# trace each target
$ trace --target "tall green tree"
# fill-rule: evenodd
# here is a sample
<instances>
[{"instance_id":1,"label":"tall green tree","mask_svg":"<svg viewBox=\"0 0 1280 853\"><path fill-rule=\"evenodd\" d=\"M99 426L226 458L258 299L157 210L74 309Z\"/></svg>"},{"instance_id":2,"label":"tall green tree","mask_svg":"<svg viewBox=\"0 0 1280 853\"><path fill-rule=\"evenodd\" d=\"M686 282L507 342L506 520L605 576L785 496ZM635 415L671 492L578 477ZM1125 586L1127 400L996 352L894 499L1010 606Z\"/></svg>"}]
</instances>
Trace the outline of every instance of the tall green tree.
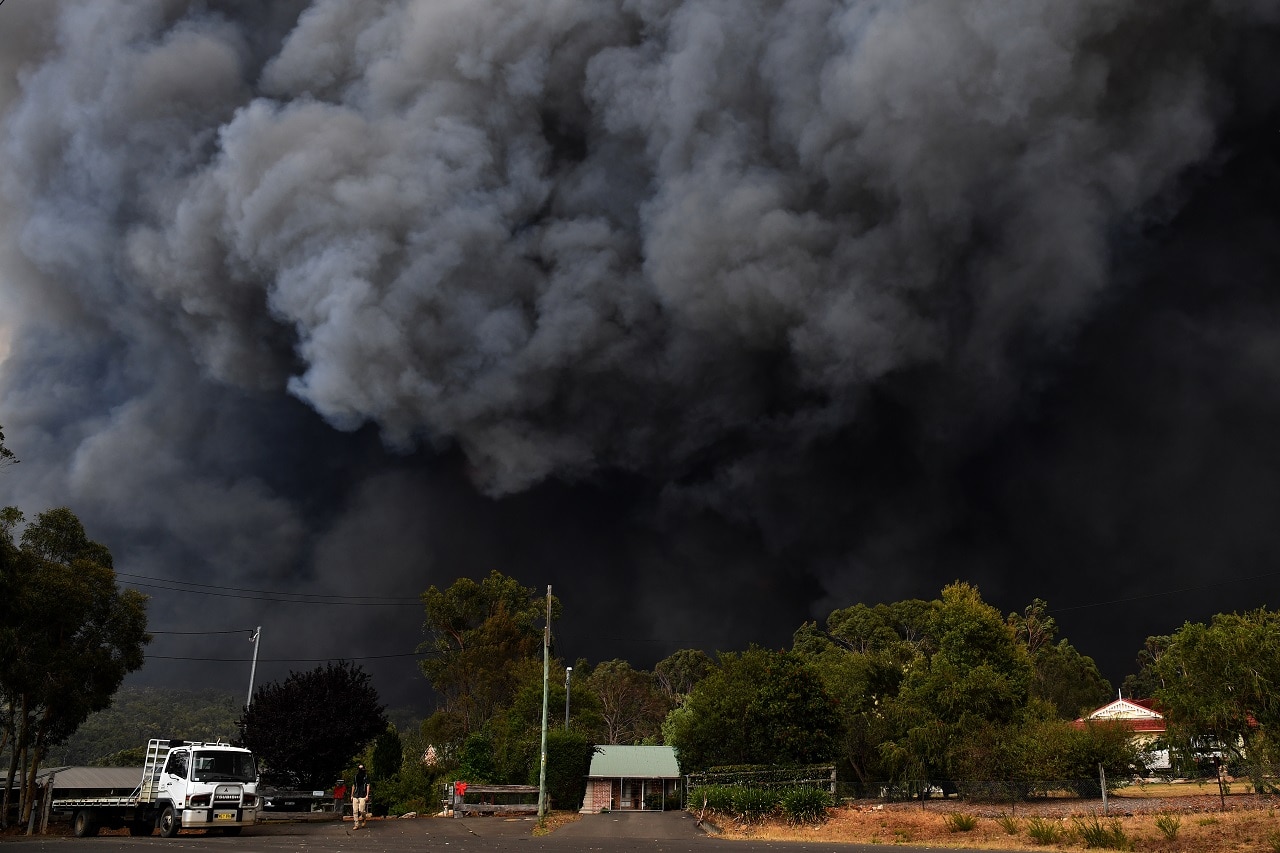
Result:
<instances>
[{"instance_id":1,"label":"tall green tree","mask_svg":"<svg viewBox=\"0 0 1280 853\"><path fill-rule=\"evenodd\" d=\"M1107 701L1112 695L1112 686L1102 675L1093 659L1080 653L1065 638L1057 641L1058 627L1055 619L1049 615L1047 602L1037 598L1020 613L1012 613L1006 618L1017 638L1026 648L1031 658L1033 671L1030 687L1030 698L1045 700L1054 708L1059 719L1071 720Z\"/></svg>"},{"instance_id":2,"label":"tall green tree","mask_svg":"<svg viewBox=\"0 0 1280 853\"><path fill-rule=\"evenodd\" d=\"M489 781L510 784L524 784L531 772L537 773L540 763L540 751L543 685L541 662L530 659L519 667L519 686L509 705L498 713L483 728L492 753L492 768ZM605 729L598 698L588 685L586 678L574 678L571 684L571 730L580 734L591 743L600 742ZM549 685L548 698L551 715L549 722L551 731L563 730L562 718L556 710L565 706L564 682L554 678ZM578 660L574 672L585 672L588 668L585 661ZM556 661L553 665L555 670L563 670Z\"/></svg>"},{"instance_id":3,"label":"tall green tree","mask_svg":"<svg viewBox=\"0 0 1280 853\"><path fill-rule=\"evenodd\" d=\"M260 757L266 768L265 777L277 783L303 789L325 788L331 784L354 757L372 740L387 730L385 710L369 677L359 666L346 661L338 661L301 673L293 672L283 681L264 684L255 691L252 702L237 722L243 744Z\"/></svg>"},{"instance_id":4,"label":"tall green tree","mask_svg":"<svg viewBox=\"0 0 1280 853\"><path fill-rule=\"evenodd\" d=\"M1183 751L1218 750L1235 766L1244 766L1258 790L1275 786L1268 764L1280 758L1275 745L1280 728L1280 614L1263 608L1242 614L1218 614L1207 624L1187 623L1171 636L1169 644L1152 667L1163 685L1154 694L1165 716L1171 738Z\"/></svg>"},{"instance_id":5,"label":"tall green tree","mask_svg":"<svg viewBox=\"0 0 1280 853\"><path fill-rule=\"evenodd\" d=\"M925 630L933 653L921 653L908 665L899 694L887 703L886 712L899 732L881 747L900 777L919 779L957 778L956 748L969 734L985 728L1009 726L1022 720L1029 702L1033 669L1027 646L1019 640L1016 632L994 608L982 601L977 588L960 582L944 587L940 602L935 602Z\"/></svg>"},{"instance_id":6,"label":"tall green tree","mask_svg":"<svg viewBox=\"0 0 1280 853\"><path fill-rule=\"evenodd\" d=\"M440 737L447 737L455 748L469 733L480 729L510 703L520 684L520 664L540 657L546 611L546 597L495 570L480 582L461 577L444 591L432 586L422 595L426 616L424 630L429 638L418 648L425 656L419 665L441 699L431 730ZM559 601L552 598L552 620L559 618Z\"/></svg>"},{"instance_id":7,"label":"tall green tree","mask_svg":"<svg viewBox=\"0 0 1280 853\"><path fill-rule=\"evenodd\" d=\"M655 665L654 673L659 685L673 703L681 703L697 683L709 674L715 664L707 653L699 649L682 649L675 652Z\"/></svg>"},{"instance_id":8,"label":"tall green tree","mask_svg":"<svg viewBox=\"0 0 1280 853\"><path fill-rule=\"evenodd\" d=\"M830 761L835 755L840 722L836 709L819 676L801 656L791 651L776 652L754 647L743 653L721 653L714 669L694 687L683 706L673 710L664 727L666 742L676 748L683 770L701 770L716 766L739 764L804 764Z\"/></svg>"},{"instance_id":9,"label":"tall green tree","mask_svg":"<svg viewBox=\"0 0 1280 853\"><path fill-rule=\"evenodd\" d=\"M820 676L829 695L838 699L837 711L841 719L838 753L842 777L846 778L861 796L871 791L887 777L880 745L893 734L884 712L884 704L896 696L903 678L904 664L914 658L915 646L900 638L888 619L891 609L886 607L870 608L857 604L854 608L832 612L823 631L815 623L806 623L793 636L793 650L802 655Z\"/></svg>"},{"instance_id":10,"label":"tall green tree","mask_svg":"<svg viewBox=\"0 0 1280 853\"><path fill-rule=\"evenodd\" d=\"M616 659L597 664L586 677L587 684L599 701L600 712L604 725L604 744L620 744L656 743L661 736L661 726L671 708L671 702L661 690L653 674L642 670L633 669L627 661Z\"/></svg>"},{"instance_id":11,"label":"tall green tree","mask_svg":"<svg viewBox=\"0 0 1280 853\"><path fill-rule=\"evenodd\" d=\"M1172 644L1172 636L1156 635L1147 638L1137 658L1138 672L1127 675L1122 684L1122 692L1132 698L1148 699L1154 697L1166 685L1162 671L1158 664L1160 660Z\"/></svg>"},{"instance_id":12,"label":"tall green tree","mask_svg":"<svg viewBox=\"0 0 1280 853\"><path fill-rule=\"evenodd\" d=\"M1114 693L1110 682L1103 676L1092 658L1081 653L1064 638L1053 644L1046 644L1032 656L1033 674L1030 690L1030 697L1048 702L1061 720L1072 720L1078 718L1114 698Z\"/></svg>"},{"instance_id":13,"label":"tall green tree","mask_svg":"<svg viewBox=\"0 0 1280 853\"><path fill-rule=\"evenodd\" d=\"M4 621L0 625L0 696L7 710L3 723L6 739L12 747L4 794L5 815L20 764L25 764L21 804L23 821L29 817L36 775L49 747L64 742L91 713L106 708L126 675L144 665L143 648L151 639L146 630L146 596L132 589L118 590L110 552L105 546L89 539L79 519L67 507L45 511L24 529L15 549L11 532L24 521L21 513L11 507L0 514L0 571L6 579Z\"/></svg>"}]
</instances>

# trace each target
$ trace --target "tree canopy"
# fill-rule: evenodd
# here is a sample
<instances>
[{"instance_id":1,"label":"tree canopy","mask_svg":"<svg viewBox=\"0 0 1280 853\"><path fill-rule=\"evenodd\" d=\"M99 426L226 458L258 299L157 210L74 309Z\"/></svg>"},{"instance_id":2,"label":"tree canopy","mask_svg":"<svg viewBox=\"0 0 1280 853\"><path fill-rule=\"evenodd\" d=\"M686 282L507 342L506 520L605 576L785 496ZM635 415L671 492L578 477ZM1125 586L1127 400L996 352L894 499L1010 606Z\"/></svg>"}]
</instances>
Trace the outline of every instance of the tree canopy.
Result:
<instances>
[{"instance_id":1,"label":"tree canopy","mask_svg":"<svg viewBox=\"0 0 1280 853\"><path fill-rule=\"evenodd\" d=\"M668 743L676 747L683 771L702 770L716 766L742 764L809 764L833 759L840 723L834 702L814 669L797 653L790 651L770 651L754 646L744 653L721 653L712 671L692 689L683 706L672 712L663 731Z\"/></svg>"},{"instance_id":2,"label":"tree canopy","mask_svg":"<svg viewBox=\"0 0 1280 853\"><path fill-rule=\"evenodd\" d=\"M1076 755L1096 755L1108 767L1128 768L1134 753L1111 750L1110 741L1095 733L1076 734L1070 723L1083 707L1105 701L1111 690L1094 663L1063 640L1055 643L1057 626L1044 601L1036 600L1022 612L1005 618L983 601L976 587L958 582L943 588L940 599L929 601L915 599L873 606L858 604L831 612L824 627L808 622L795 633L792 646L819 673L828 692L839 700L840 728L839 754L843 775L863 793L893 780L998 778L1036 766L1042 773L1063 765L1034 752L1031 745L1040 737Z\"/></svg>"},{"instance_id":3,"label":"tree canopy","mask_svg":"<svg viewBox=\"0 0 1280 853\"><path fill-rule=\"evenodd\" d=\"M1231 761L1243 763L1259 789L1271 785L1269 763L1280 757L1272 740L1280 725L1280 614L1262 608L1242 614L1218 614L1209 624L1187 623L1172 635L1151 667L1162 685L1154 695L1165 715L1171 737L1184 753L1219 752Z\"/></svg>"},{"instance_id":4,"label":"tree canopy","mask_svg":"<svg viewBox=\"0 0 1280 853\"><path fill-rule=\"evenodd\" d=\"M418 649L426 655L419 665L441 699L434 729L457 744L508 706L521 685L520 664L540 657L546 611L546 597L495 570L480 582L461 577L444 591L432 586L422 595L426 616L424 631L429 637ZM552 620L558 617L561 605L552 597Z\"/></svg>"},{"instance_id":5,"label":"tree canopy","mask_svg":"<svg viewBox=\"0 0 1280 853\"><path fill-rule=\"evenodd\" d=\"M146 630L146 596L132 589L118 590L110 553L106 547L89 539L79 519L67 507L45 511L24 529L16 548L11 533L24 520L21 512L9 507L0 516L0 566L5 602L0 625L0 696L6 709L3 721L4 739L13 746L4 797L8 803L20 757L27 757L24 792L33 792L35 776L49 747L64 742L91 713L107 707L126 674L142 667L144 647L151 639ZM24 795L24 820L33 799Z\"/></svg>"},{"instance_id":6,"label":"tree canopy","mask_svg":"<svg viewBox=\"0 0 1280 853\"><path fill-rule=\"evenodd\" d=\"M682 649L675 652L655 665L654 674L660 686L673 702L681 702L697 683L709 673L714 665L709 655L701 649Z\"/></svg>"},{"instance_id":7,"label":"tree canopy","mask_svg":"<svg viewBox=\"0 0 1280 853\"><path fill-rule=\"evenodd\" d=\"M252 703L244 712L237 723L243 744L260 757L266 768L263 776L279 783L303 789L323 788L333 783L346 765L364 746L387 730L385 711L368 675L357 665L340 660L305 672L294 672L281 682L264 683L254 694Z\"/></svg>"},{"instance_id":8,"label":"tree canopy","mask_svg":"<svg viewBox=\"0 0 1280 853\"><path fill-rule=\"evenodd\" d=\"M661 726L671 707L670 701L659 687L653 673L634 669L627 661L615 659L597 664L586 677L587 685L599 700L600 716L604 726L602 743L611 744L655 743L661 736Z\"/></svg>"}]
</instances>

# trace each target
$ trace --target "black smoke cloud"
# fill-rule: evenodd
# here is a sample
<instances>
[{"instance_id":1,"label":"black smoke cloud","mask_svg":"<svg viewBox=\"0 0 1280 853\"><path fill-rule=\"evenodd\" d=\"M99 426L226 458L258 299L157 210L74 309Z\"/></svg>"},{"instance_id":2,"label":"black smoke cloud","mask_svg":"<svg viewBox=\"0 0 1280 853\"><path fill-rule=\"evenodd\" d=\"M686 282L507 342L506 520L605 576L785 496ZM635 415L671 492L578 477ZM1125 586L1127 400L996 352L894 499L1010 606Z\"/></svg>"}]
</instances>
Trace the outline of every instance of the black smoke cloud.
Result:
<instances>
[{"instance_id":1,"label":"black smoke cloud","mask_svg":"<svg viewBox=\"0 0 1280 853\"><path fill-rule=\"evenodd\" d=\"M561 654L650 664L677 648L785 644L797 624L848 604L933 596L951 579L973 580L1004 611L1047 597L1070 639L1119 681L1147 636L1220 611L1275 604L1279 501L1276 190L1280 188L1280 15L1264 2L915 3L622 0L589 3L95 1L10 3L1 8L0 422L23 463L0 472L0 497L29 511L69 504L153 598L152 627L173 632L264 627L260 681L332 656L363 659L393 703L427 700L409 653L420 638L419 591L496 568L564 599ZM142 678L185 685L242 683L248 665L180 659L249 656L242 638L160 633ZM284 604L253 589L333 596L345 604Z\"/></svg>"}]
</instances>

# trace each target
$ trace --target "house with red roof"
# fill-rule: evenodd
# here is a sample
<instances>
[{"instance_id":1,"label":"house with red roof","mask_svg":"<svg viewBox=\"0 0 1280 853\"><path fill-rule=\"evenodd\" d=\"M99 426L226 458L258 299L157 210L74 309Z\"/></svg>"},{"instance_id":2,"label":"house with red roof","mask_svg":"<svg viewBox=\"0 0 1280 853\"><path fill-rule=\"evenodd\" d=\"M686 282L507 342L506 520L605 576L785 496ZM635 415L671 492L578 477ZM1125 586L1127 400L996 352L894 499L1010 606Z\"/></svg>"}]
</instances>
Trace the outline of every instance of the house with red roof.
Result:
<instances>
[{"instance_id":1,"label":"house with red roof","mask_svg":"<svg viewBox=\"0 0 1280 853\"><path fill-rule=\"evenodd\" d=\"M1149 756L1148 768L1159 770L1167 770L1171 768L1169 750L1165 748L1155 749L1155 743L1165 735L1166 728L1163 714L1156 710L1151 699L1125 699L1118 694L1118 699L1095 710L1074 722L1081 728L1088 721L1118 721L1131 730L1134 742Z\"/></svg>"}]
</instances>

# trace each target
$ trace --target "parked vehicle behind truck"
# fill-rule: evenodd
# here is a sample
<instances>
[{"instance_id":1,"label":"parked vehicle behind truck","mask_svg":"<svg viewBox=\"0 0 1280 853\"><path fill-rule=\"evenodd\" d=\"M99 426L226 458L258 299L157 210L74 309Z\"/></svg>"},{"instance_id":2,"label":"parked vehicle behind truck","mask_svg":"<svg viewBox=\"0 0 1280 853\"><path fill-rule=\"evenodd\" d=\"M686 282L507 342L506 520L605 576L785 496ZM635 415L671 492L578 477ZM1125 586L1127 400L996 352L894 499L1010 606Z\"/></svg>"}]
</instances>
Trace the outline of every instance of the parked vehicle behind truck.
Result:
<instances>
[{"instance_id":1,"label":"parked vehicle behind truck","mask_svg":"<svg viewBox=\"0 0 1280 853\"><path fill-rule=\"evenodd\" d=\"M257 766L253 754L248 750L227 744L155 739L149 741L141 781L133 793L127 796L80 797L59 799L55 794L50 805L52 811L72 814L72 832L78 837L94 835L102 828L128 828L131 835L149 835L157 828L163 837L173 837L183 828L219 831L227 835L236 835L256 822L259 807Z\"/></svg>"}]
</instances>

